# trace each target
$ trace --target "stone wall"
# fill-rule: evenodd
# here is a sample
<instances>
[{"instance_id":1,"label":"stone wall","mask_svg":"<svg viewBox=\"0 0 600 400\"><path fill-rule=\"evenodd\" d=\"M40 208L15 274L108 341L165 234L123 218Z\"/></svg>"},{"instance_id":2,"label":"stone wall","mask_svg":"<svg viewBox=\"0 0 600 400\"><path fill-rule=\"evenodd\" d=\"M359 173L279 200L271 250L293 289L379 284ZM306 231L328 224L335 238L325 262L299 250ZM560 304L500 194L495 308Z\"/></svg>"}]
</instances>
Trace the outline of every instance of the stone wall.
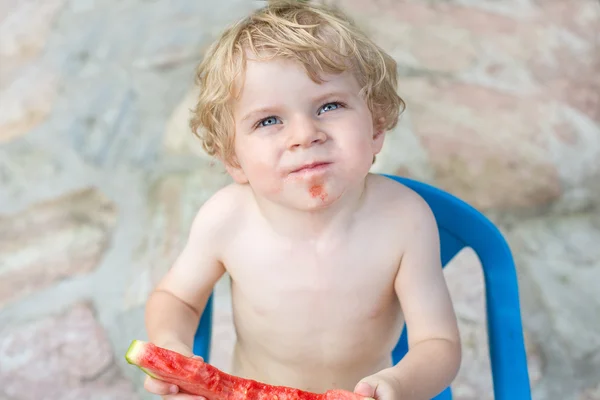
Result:
<instances>
[{"instance_id":1,"label":"stone wall","mask_svg":"<svg viewBox=\"0 0 600 400\"><path fill-rule=\"evenodd\" d=\"M194 212L213 192L230 181L221 168L206 157L186 126L196 89L192 88L193 70L207 44L223 26L253 6L244 0L156 2L104 0L7 0L0 8L0 378L0 399L74 399L109 400L149 398L141 388L142 374L124 363L123 355L132 338L144 338L143 303L152 286L166 270L181 247ZM463 198L487 214L507 236L517 263L534 399L600 400L600 297L597 290L600 273L600 6L596 0L336 0L399 62L400 92L409 106L373 168L375 172L395 173L429 182ZM475 253L465 249L445 271L458 312L465 349L464 363L454 387L456 399L492 399L481 270ZM214 364L227 369L234 336L225 278L217 288Z\"/></svg>"}]
</instances>

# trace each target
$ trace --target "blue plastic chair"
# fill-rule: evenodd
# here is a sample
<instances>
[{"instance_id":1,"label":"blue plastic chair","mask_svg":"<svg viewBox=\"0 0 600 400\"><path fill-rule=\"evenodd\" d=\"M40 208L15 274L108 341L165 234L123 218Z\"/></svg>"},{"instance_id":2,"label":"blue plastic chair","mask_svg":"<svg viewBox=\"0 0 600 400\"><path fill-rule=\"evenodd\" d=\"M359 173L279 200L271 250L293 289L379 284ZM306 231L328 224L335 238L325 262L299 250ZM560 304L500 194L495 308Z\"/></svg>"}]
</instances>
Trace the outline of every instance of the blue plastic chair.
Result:
<instances>
[{"instance_id":1,"label":"blue plastic chair","mask_svg":"<svg viewBox=\"0 0 600 400\"><path fill-rule=\"evenodd\" d=\"M390 175L383 175L413 189L426 201L434 213L439 229L441 252L441 260L443 267L463 248L470 247L478 256L482 265L485 286L489 351L495 400L531 400L531 396L521 318L518 285L515 266L510 249L503 236L494 224L481 213L463 201L446 192L424 183L409 179ZM213 300L212 294L201 318L195 338L194 352L209 361L210 354ZM397 364L408 351L407 330L406 325L398 342L392 353L393 362ZM448 387L433 400L452 400L452 394Z\"/></svg>"}]
</instances>

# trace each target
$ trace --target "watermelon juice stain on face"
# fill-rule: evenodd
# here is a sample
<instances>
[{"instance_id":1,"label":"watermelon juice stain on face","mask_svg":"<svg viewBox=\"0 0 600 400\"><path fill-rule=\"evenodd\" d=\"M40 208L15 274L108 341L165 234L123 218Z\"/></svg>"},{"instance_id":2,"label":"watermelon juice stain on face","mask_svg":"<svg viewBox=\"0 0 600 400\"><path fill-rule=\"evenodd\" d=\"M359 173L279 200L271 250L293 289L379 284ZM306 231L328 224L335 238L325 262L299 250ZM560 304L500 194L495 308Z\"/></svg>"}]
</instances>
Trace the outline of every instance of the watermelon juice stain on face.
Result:
<instances>
[{"instance_id":1,"label":"watermelon juice stain on face","mask_svg":"<svg viewBox=\"0 0 600 400\"><path fill-rule=\"evenodd\" d=\"M323 201L325 201L327 197L327 194L324 189L322 184L315 184L310 187L309 192L312 198L319 198Z\"/></svg>"}]
</instances>

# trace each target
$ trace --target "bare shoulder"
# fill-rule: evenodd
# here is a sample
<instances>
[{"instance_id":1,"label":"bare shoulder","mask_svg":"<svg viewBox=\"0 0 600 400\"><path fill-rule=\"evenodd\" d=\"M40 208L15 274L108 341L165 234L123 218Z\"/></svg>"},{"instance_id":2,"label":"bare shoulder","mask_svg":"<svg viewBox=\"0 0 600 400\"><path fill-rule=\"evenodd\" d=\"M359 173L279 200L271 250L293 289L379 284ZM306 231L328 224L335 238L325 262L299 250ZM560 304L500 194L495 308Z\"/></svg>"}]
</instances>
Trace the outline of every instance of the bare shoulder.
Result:
<instances>
[{"instance_id":1,"label":"bare shoulder","mask_svg":"<svg viewBox=\"0 0 600 400\"><path fill-rule=\"evenodd\" d=\"M369 176L367 184L370 192L371 206L381 210L386 217L391 218L400 218L404 221L410 221L421 222L424 220L434 221L434 216L428 204L417 192L405 185L399 182L381 175L371 174Z\"/></svg>"},{"instance_id":2,"label":"bare shoulder","mask_svg":"<svg viewBox=\"0 0 600 400\"><path fill-rule=\"evenodd\" d=\"M186 243L170 269L157 286L157 290L169 292L179 298L191 307L196 313L203 308L208 294L217 280L225 273L225 268L221 260L226 247L226 236L236 229L236 224L243 211L244 203L243 190L235 185L229 185L215 192L199 209L192 223Z\"/></svg>"},{"instance_id":3,"label":"bare shoulder","mask_svg":"<svg viewBox=\"0 0 600 400\"><path fill-rule=\"evenodd\" d=\"M199 209L193 221L190 234L202 232L209 233L212 238L217 239L226 235L235 230L242 218L247 208L250 197L249 191L246 187L233 183L216 191Z\"/></svg>"}]
</instances>

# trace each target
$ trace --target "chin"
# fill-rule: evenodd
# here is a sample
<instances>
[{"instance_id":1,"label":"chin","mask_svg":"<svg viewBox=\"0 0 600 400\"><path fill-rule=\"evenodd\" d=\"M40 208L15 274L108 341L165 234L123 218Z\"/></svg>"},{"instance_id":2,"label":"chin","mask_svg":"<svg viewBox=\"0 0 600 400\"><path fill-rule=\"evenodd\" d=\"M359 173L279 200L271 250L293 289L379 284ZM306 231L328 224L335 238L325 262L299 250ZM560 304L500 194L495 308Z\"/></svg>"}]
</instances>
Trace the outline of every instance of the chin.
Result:
<instances>
[{"instance_id":1,"label":"chin","mask_svg":"<svg viewBox=\"0 0 600 400\"><path fill-rule=\"evenodd\" d=\"M331 201L332 200L327 200L323 201L319 200L320 201L313 201L308 203L304 208L305 211L317 211L322 210L327 208L335 202L335 200Z\"/></svg>"},{"instance_id":2,"label":"chin","mask_svg":"<svg viewBox=\"0 0 600 400\"><path fill-rule=\"evenodd\" d=\"M303 206L301 208L307 211L316 211L324 209L332 205L341 197L342 193L335 192L331 191L321 191L318 189L313 189L302 199L295 200L296 202L303 201Z\"/></svg>"}]
</instances>

